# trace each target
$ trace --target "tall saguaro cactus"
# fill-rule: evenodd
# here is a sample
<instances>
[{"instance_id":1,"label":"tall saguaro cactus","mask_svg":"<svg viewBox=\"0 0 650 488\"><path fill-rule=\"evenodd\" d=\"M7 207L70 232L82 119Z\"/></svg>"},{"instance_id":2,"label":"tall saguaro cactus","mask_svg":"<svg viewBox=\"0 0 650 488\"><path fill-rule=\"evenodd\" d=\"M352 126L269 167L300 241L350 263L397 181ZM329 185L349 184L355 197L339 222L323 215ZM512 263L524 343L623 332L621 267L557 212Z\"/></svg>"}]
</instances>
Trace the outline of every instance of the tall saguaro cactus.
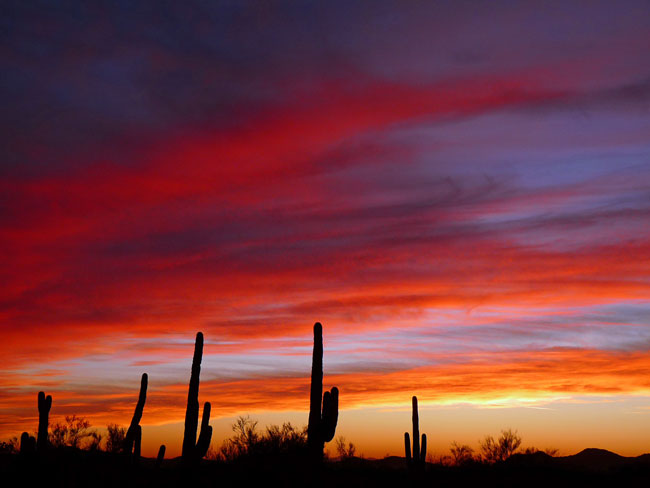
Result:
<instances>
[{"instance_id":1,"label":"tall saguaro cactus","mask_svg":"<svg viewBox=\"0 0 650 488\"><path fill-rule=\"evenodd\" d=\"M148 377L147 373L143 373L141 380L141 385L138 399L131 422L124 439L124 452L133 454L134 461L137 462L140 454L141 432L141 427L139 423L142 417L144 407L146 400L146 395L148 384Z\"/></svg>"},{"instance_id":2,"label":"tall saguaro cactus","mask_svg":"<svg viewBox=\"0 0 650 488\"><path fill-rule=\"evenodd\" d=\"M417 397L413 395L412 400L412 413L413 435L413 449L411 453L411 444L410 437L408 432L404 432L405 454L407 465L410 469L424 469L426 457L427 443L427 439L426 434L422 434L422 442L420 447L419 421Z\"/></svg>"},{"instance_id":3,"label":"tall saguaro cactus","mask_svg":"<svg viewBox=\"0 0 650 488\"><path fill-rule=\"evenodd\" d=\"M314 326L314 341L312 363L310 397L310 409L308 425L308 446L314 458L320 461L323 456L324 443L332 440L334 436L338 418L338 402L339 392L337 387L333 387L330 391L326 391L323 395L323 349L322 326L318 321Z\"/></svg>"},{"instance_id":4,"label":"tall saguaro cactus","mask_svg":"<svg viewBox=\"0 0 650 488\"><path fill-rule=\"evenodd\" d=\"M201 426L198 440L197 442L196 436L198 424L199 404L198 399L199 392L200 372L203 350L203 334L198 331L196 338L189 387L184 429L184 436L182 448L182 457L185 462L194 462L199 460L204 457L209 448L212 435L212 428L209 424L211 406L209 402L204 403Z\"/></svg>"},{"instance_id":5,"label":"tall saguaro cactus","mask_svg":"<svg viewBox=\"0 0 650 488\"><path fill-rule=\"evenodd\" d=\"M39 420L38 433L36 446L37 452L43 452L47 449L49 444L48 439L48 434L49 414L52 404L52 399L51 395L44 396L46 395L42 391L38 393L38 400Z\"/></svg>"}]
</instances>

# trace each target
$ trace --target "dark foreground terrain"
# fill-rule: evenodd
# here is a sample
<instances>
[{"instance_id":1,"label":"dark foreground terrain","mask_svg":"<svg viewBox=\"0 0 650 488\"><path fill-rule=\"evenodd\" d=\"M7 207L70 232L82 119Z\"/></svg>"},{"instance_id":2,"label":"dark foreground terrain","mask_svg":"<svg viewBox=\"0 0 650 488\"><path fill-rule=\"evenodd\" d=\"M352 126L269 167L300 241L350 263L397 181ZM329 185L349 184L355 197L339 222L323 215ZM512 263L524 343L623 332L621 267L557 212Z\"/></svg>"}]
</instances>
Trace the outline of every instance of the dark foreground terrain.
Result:
<instances>
[{"instance_id":1,"label":"dark foreground terrain","mask_svg":"<svg viewBox=\"0 0 650 488\"><path fill-rule=\"evenodd\" d=\"M303 458L288 459L246 460L227 463L207 460L190 467L183 465L181 459L165 460L161 466L156 466L153 459L142 458L137 466L132 465L127 457L117 454L66 449L59 449L49 452L47 457L26 458L15 454L3 454L0 458L1 486L82 487L189 487L260 486L395 487L404 486L463 487L551 487L613 486L617 487L650 486L650 455L628 458L598 449L588 449L576 455L564 457L551 457L541 452L533 454L518 454L503 462L490 465L475 463L460 467L428 464L424 472L414 473L404 468L404 459L395 457L378 460L353 458L343 461L325 462L321 468L314 468Z\"/></svg>"}]
</instances>

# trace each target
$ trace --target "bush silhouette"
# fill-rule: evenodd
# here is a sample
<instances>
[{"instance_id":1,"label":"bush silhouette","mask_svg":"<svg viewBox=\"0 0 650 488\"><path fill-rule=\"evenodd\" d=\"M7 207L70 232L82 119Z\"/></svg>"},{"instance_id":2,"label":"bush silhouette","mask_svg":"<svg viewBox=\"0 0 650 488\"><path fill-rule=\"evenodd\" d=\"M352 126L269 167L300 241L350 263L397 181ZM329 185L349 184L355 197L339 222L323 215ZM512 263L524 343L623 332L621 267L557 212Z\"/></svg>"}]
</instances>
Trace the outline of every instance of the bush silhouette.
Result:
<instances>
[{"instance_id":1,"label":"bush silhouette","mask_svg":"<svg viewBox=\"0 0 650 488\"><path fill-rule=\"evenodd\" d=\"M339 436L336 440L336 449L340 460L344 460L354 458L356 451L356 446L351 442L346 444L346 440L344 436Z\"/></svg>"},{"instance_id":2,"label":"bush silhouette","mask_svg":"<svg viewBox=\"0 0 650 488\"><path fill-rule=\"evenodd\" d=\"M91 424L86 418L73 415L69 416L65 416L65 423L57 423L53 425L50 437L50 442L53 447L62 447L66 446L79 449L83 447L82 444L84 440L89 438L93 439L97 434L95 430L90 430ZM93 441L89 442L92 446Z\"/></svg>"},{"instance_id":3,"label":"bush silhouette","mask_svg":"<svg viewBox=\"0 0 650 488\"><path fill-rule=\"evenodd\" d=\"M307 451L307 432L305 428L299 430L289 423L285 423L281 426L275 425L268 426L264 432L260 433L257 429L258 422L251 419L247 416L240 416L232 426L234 434L231 438L224 441L219 453L219 459L229 462L246 460L250 461L265 462L283 457L288 458L303 457Z\"/></svg>"},{"instance_id":4,"label":"bush silhouette","mask_svg":"<svg viewBox=\"0 0 650 488\"><path fill-rule=\"evenodd\" d=\"M501 436L496 440L491 436L486 436L483 440L479 441L481 452L481 457L485 462L492 463L505 460L515 453L521 444L521 438L515 430L514 433L511 429L501 430Z\"/></svg>"},{"instance_id":5,"label":"bush silhouette","mask_svg":"<svg viewBox=\"0 0 650 488\"><path fill-rule=\"evenodd\" d=\"M451 445L450 449L454 465L461 466L469 463L475 461L473 456L474 450L470 446L466 445L461 445L454 441Z\"/></svg>"},{"instance_id":6,"label":"bush silhouette","mask_svg":"<svg viewBox=\"0 0 650 488\"><path fill-rule=\"evenodd\" d=\"M110 424L107 426L106 449L107 452L115 453L123 451L124 446L124 441L126 433L126 428L120 426L116 424Z\"/></svg>"}]
</instances>

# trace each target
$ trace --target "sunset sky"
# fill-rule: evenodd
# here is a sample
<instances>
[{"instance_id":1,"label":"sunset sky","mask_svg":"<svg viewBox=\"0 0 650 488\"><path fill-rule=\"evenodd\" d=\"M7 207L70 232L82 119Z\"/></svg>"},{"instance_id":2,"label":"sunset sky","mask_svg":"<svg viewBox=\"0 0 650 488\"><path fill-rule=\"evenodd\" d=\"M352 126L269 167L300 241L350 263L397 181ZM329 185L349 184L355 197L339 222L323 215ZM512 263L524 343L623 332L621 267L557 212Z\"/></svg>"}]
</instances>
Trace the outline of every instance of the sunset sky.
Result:
<instances>
[{"instance_id":1,"label":"sunset sky","mask_svg":"<svg viewBox=\"0 0 650 488\"><path fill-rule=\"evenodd\" d=\"M149 392L142 420L144 455L153 455L164 442L171 457L179 454L195 332L206 335L199 400L212 402L213 446L218 449L237 415L249 414L263 425L288 421L301 427L307 423L313 322L324 323L324 386L340 388L339 434L348 438L365 456L403 455L402 433L410 427L410 397L419 397L421 425L434 455L445 454L453 440L476 447L478 439L508 427L519 430L524 446L557 447L563 455L594 446L633 456L650 450L650 4L646 1L488 2L447 1L415 2L27 2L17 0L0 5L0 157L0 440L37 429L37 391L53 395L51 423L73 413L86 416L96 428L130 421L143 371L149 373Z\"/></svg>"}]
</instances>

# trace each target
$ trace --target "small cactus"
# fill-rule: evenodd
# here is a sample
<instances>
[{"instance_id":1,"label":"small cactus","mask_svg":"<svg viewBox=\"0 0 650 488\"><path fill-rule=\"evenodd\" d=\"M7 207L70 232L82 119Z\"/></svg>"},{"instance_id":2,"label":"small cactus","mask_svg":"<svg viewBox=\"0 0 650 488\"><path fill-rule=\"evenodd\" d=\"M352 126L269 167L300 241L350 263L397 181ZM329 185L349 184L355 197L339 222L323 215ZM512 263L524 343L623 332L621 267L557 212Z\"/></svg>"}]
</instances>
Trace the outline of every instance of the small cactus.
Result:
<instances>
[{"instance_id":1,"label":"small cactus","mask_svg":"<svg viewBox=\"0 0 650 488\"><path fill-rule=\"evenodd\" d=\"M208 401L204 405L198 442L196 438L198 423L199 404L198 399L199 392L200 372L203 350L203 334L199 331L196 336L195 346L190 379L184 429L184 436L182 448L182 457L185 462L197 462L205 456L209 448L212 435L212 428L209 424L211 406Z\"/></svg>"},{"instance_id":2,"label":"small cactus","mask_svg":"<svg viewBox=\"0 0 650 488\"><path fill-rule=\"evenodd\" d=\"M21 433L20 448L20 454L24 456L29 456L33 455L36 451L36 439L32 436L31 436L26 432Z\"/></svg>"},{"instance_id":3,"label":"small cactus","mask_svg":"<svg viewBox=\"0 0 650 488\"><path fill-rule=\"evenodd\" d=\"M166 449L166 447L164 444L160 446L157 456L155 464L155 468L157 469L161 467L164 457Z\"/></svg>"},{"instance_id":4,"label":"small cactus","mask_svg":"<svg viewBox=\"0 0 650 488\"><path fill-rule=\"evenodd\" d=\"M133 461L137 463L140 455L140 447L142 431L141 427L139 423L142 417L144 407L146 400L146 395L148 384L148 376L145 372L141 378L141 384L138 401L135 408L131 423L125 435L123 452L133 455Z\"/></svg>"},{"instance_id":5,"label":"small cactus","mask_svg":"<svg viewBox=\"0 0 650 488\"><path fill-rule=\"evenodd\" d=\"M45 396L44 392L38 392L38 402L39 418L38 435L36 443L36 448L38 452L44 452L49 447L48 436L49 413L52 405L52 397L49 395Z\"/></svg>"},{"instance_id":6,"label":"small cactus","mask_svg":"<svg viewBox=\"0 0 650 488\"><path fill-rule=\"evenodd\" d=\"M423 470L425 466L427 443L427 439L426 434L422 434L420 447L419 422L417 396L412 396L412 413L413 435L413 448L411 452L411 444L410 437L408 432L404 432L405 454L408 469Z\"/></svg>"},{"instance_id":7,"label":"small cactus","mask_svg":"<svg viewBox=\"0 0 650 488\"><path fill-rule=\"evenodd\" d=\"M321 461L323 456L324 443L332 440L335 434L338 417L338 403L339 393L338 388L334 387L323 394L323 349L322 326L318 321L314 326L314 341L312 363L310 397L310 409L308 425L308 446L315 460Z\"/></svg>"}]
</instances>

